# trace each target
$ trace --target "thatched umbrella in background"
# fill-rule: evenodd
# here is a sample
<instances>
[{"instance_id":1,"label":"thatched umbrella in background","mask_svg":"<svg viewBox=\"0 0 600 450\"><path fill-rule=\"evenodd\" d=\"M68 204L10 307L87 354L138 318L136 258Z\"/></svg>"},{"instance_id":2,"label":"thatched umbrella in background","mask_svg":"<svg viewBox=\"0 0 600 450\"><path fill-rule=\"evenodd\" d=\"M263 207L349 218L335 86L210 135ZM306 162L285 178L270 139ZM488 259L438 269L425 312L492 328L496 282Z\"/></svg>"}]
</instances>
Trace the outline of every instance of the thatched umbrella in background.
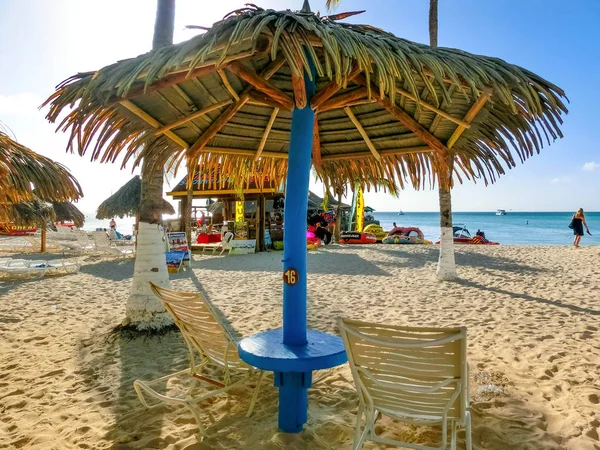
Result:
<instances>
[{"instance_id":1,"label":"thatched umbrella in background","mask_svg":"<svg viewBox=\"0 0 600 450\"><path fill-rule=\"evenodd\" d=\"M17 203L32 200L34 196L45 201L65 201L76 200L83 196L80 185L66 167L48 158L38 154L13 140L6 134L0 131L0 204Z\"/></svg>"},{"instance_id":2,"label":"thatched umbrella in background","mask_svg":"<svg viewBox=\"0 0 600 450\"><path fill-rule=\"evenodd\" d=\"M116 192L101 203L97 210L96 219L107 219L117 217L132 216L136 216L136 229L139 218L141 187L141 180L140 176L136 175ZM175 211L172 205L164 199L160 199L161 203L160 214L174 214Z\"/></svg>"},{"instance_id":3,"label":"thatched umbrella in background","mask_svg":"<svg viewBox=\"0 0 600 450\"><path fill-rule=\"evenodd\" d=\"M68 202L52 202L52 206L56 217L55 221L68 222L73 222L74 226L78 227L82 227L85 221L85 217L83 213L73 204Z\"/></svg>"},{"instance_id":4,"label":"thatched umbrella in background","mask_svg":"<svg viewBox=\"0 0 600 450\"><path fill-rule=\"evenodd\" d=\"M85 220L84 214L74 205L68 202L46 202L36 197L31 201L12 204L0 204L0 221L12 222L16 225L25 226L34 226L40 229L41 233L41 247L40 252L45 252L47 239L46 234L47 224L55 221L68 222L72 222L77 227L82 227Z\"/></svg>"},{"instance_id":5,"label":"thatched umbrella in background","mask_svg":"<svg viewBox=\"0 0 600 450\"><path fill-rule=\"evenodd\" d=\"M46 103L51 106L47 118L54 121L71 108L59 127L70 131L69 148L83 154L90 149L92 160L138 162L143 158L176 168L185 162L189 173L219 167L223 177L242 185L251 177L268 176L277 183L287 178L284 242L284 270L289 284L284 285L283 343L300 347L312 338L306 327L305 216L311 161L326 186L337 186L350 181L367 189L383 178L418 188L437 184L449 189L452 180L473 179L488 183L541 149L544 144L560 136L561 115L567 111L562 101L563 91L538 75L497 58L474 55L456 49L434 48L402 39L370 26L345 24L336 21L352 14L321 17L310 12L307 0L301 12L265 10L252 6L233 12L201 35L187 41L110 65L96 72L80 73L63 82ZM287 431L298 431L307 417L301 406L306 396L298 390L286 417L280 416L280 426ZM249 363L264 367L259 357L251 358L242 345L240 352ZM150 265L138 277L146 282L157 266ZM442 229L442 237L452 239L451 230ZM274 332L273 346L282 338ZM257 342L256 351L266 348ZM305 372L316 368L307 364Z\"/></svg>"}]
</instances>

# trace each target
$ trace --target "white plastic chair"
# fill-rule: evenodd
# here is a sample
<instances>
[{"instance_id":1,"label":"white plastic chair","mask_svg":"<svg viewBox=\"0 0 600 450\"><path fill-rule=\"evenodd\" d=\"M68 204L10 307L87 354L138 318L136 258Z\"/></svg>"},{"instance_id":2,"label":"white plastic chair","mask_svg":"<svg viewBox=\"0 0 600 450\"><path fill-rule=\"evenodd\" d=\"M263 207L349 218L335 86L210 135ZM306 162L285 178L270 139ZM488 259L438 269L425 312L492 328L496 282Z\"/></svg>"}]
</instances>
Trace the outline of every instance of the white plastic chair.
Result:
<instances>
[{"instance_id":1,"label":"white plastic chair","mask_svg":"<svg viewBox=\"0 0 600 450\"><path fill-rule=\"evenodd\" d=\"M396 446L424 450L442 450L447 448L447 430L451 431L450 449L456 449L456 437L458 428L464 428L466 432L466 449L471 450L471 424L469 408L469 376L466 358L466 328L427 328L405 327L356 321L339 318L337 322L346 350L349 363L359 396L359 408L353 449L358 450L368 440ZM375 424L379 413L402 422L419 425L442 426L442 443L437 447L399 441L377 435L375 431Z\"/></svg>"},{"instance_id":2,"label":"white plastic chair","mask_svg":"<svg viewBox=\"0 0 600 450\"><path fill-rule=\"evenodd\" d=\"M221 250L220 255L221 255L226 251L228 251L228 256L231 252L232 247L232 243L234 236L235 235L231 232L226 232L221 243Z\"/></svg>"}]
</instances>

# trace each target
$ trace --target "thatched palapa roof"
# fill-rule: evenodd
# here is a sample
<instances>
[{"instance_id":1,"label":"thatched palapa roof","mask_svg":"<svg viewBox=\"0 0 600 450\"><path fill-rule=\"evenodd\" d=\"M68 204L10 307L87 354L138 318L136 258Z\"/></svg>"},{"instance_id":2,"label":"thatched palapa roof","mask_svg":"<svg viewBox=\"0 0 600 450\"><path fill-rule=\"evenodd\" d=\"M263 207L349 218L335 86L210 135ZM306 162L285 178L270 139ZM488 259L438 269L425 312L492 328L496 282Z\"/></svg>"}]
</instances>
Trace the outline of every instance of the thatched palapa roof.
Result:
<instances>
[{"instance_id":1,"label":"thatched palapa roof","mask_svg":"<svg viewBox=\"0 0 600 450\"><path fill-rule=\"evenodd\" d=\"M140 176L136 175L116 192L98 206L96 219L104 219L113 218L117 216L121 218L125 216L136 216L139 210L141 191L141 181ZM175 214L173 206L165 200L161 198L162 202L161 213L166 214Z\"/></svg>"},{"instance_id":2,"label":"thatched palapa roof","mask_svg":"<svg viewBox=\"0 0 600 450\"><path fill-rule=\"evenodd\" d=\"M75 200L83 196L80 185L66 167L43 156L36 153L12 139L0 130L0 204L11 204L34 200L34 196L45 201L64 201Z\"/></svg>"},{"instance_id":3,"label":"thatched palapa roof","mask_svg":"<svg viewBox=\"0 0 600 450\"><path fill-rule=\"evenodd\" d=\"M74 204L66 202L53 202L52 205L55 215L55 220L62 222L72 222L77 227L82 227L85 221L85 216Z\"/></svg>"},{"instance_id":4,"label":"thatched palapa roof","mask_svg":"<svg viewBox=\"0 0 600 450\"><path fill-rule=\"evenodd\" d=\"M53 122L73 106L59 127L71 133L69 148L83 154L89 151L93 160L114 161L121 155L126 162L158 154L176 168L186 159L191 166L220 167L222 175L241 185L251 176L268 176L278 184L286 175L292 109L309 104L317 112L314 128L313 163L324 182L333 187L351 179L367 189L383 178L419 188L441 181L446 186L449 168L453 168L455 179L480 179L486 184L541 149L543 145L561 136L561 115L567 112L562 89L530 71L497 58L475 55L451 48L435 48L402 39L372 27L337 22L351 13L322 18L305 10L299 12L265 10L252 6L231 13L204 33L187 41L107 66L95 72L80 73L62 82L46 103L51 106L46 118ZM316 94L307 102L303 73L310 72L309 59L315 64Z\"/></svg>"},{"instance_id":5,"label":"thatched palapa roof","mask_svg":"<svg viewBox=\"0 0 600 450\"><path fill-rule=\"evenodd\" d=\"M13 204L0 204L0 221L12 222L17 225L21 225L25 226L30 225L42 226L49 222L60 221L71 222L78 227L82 227L85 220L85 216L76 206L71 203L65 202L55 202L49 203L36 198L30 201Z\"/></svg>"}]
</instances>

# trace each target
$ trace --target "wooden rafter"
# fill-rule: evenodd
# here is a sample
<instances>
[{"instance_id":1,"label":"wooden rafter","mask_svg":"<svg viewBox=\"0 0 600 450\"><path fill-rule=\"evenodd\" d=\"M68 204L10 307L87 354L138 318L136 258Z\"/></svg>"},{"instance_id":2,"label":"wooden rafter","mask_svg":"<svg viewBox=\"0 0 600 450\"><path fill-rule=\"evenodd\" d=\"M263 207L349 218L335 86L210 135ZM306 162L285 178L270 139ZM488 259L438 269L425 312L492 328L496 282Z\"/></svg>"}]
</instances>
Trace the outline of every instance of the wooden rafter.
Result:
<instances>
[{"instance_id":1,"label":"wooden rafter","mask_svg":"<svg viewBox=\"0 0 600 450\"><path fill-rule=\"evenodd\" d=\"M261 106L268 106L273 108L277 108L287 110L285 106L271 97L263 93L251 89L248 94L249 96L249 103L255 104Z\"/></svg>"},{"instance_id":2,"label":"wooden rafter","mask_svg":"<svg viewBox=\"0 0 600 450\"><path fill-rule=\"evenodd\" d=\"M417 147L411 147L396 149L379 150L380 157L387 157L399 155L419 154L430 153L434 151L430 147L424 146ZM346 153L323 155L321 159L325 162L334 161L340 161L352 159L364 159L372 156L372 152L354 152L352 153Z\"/></svg>"},{"instance_id":3,"label":"wooden rafter","mask_svg":"<svg viewBox=\"0 0 600 450\"><path fill-rule=\"evenodd\" d=\"M377 161L381 161L381 157L368 135L363 127L349 107L345 107L344 110L359 132L364 140L367 146Z\"/></svg>"},{"instance_id":4,"label":"wooden rafter","mask_svg":"<svg viewBox=\"0 0 600 450\"><path fill-rule=\"evenodd\" d=\"M350 103L364 98L368 96L368 91L366 87L358 87L360 88L353 89L331 98L320 105L320 106L317 110L318 112L322 112L333 109L341 108L346 106Z\"/></svg>"},{"instance_id":5,"label":"wooden rafter","mask_svg":"<svg viewBox=\"0 0 600 450\"><path fill-rule=\"evenodd\" d=\"M264 78L254 72L239 62L234 62L226 66L227 69L251 85L257 90L262 92L283 105L285 109L291 111L294 107L294 100L284 92L270 83Z\"/></svg>"},{"instance_id":6,"label":"wooden rafter","mask_svg":"<svg viewBox=\"0 0 600 450\"><path fill-rule=\"evenodd\" d=\"M209 106L200 110L196 111L189 115L181 118L175 121L156 130L155 133L157 135L162 134L169 130L180 126L188 122L205 115L211 112L220 108L228 105L232 103L232 100L226 100Z\"/></svg>"},{"instance_id":7,"label":"wooden rafter","mask_svg":"<svg viewBox=\"0 0 600 450\"><path fill-rule=\"evenodd\" d=\"M294 94L294 99L296 108L303 109L307 104L306 90L304 78L303 76L297 76L292 73L291 77L293 90Z\"/></svg>"},{"instance_id":8,"label":"wooden rafter","mask_svg":"<svg viewBox=\"0 0 600 450\"><path fill-rule=\"evenodd\" d=\"M265 129L259 145L254 158L254 161L257 161L260 157L265 145L270 132L274 122L279 112L279 108L275 108L272 113L268 123Z\"/></svg>"},{"instance_id":9,"label":"wooden rafter","mask_svg":"<svg viewBox=\"0 0 600 450\"><path fill-rule=\"evenodd\" d=\"M223 70L217 70L218 74L226 89L233 98L237 101L239 100L239 96L235 90L234 90L229 81L226 75Z\"/></svg>"},{"instance_id":10,"label":"wooden rafter","mask_svg":"<svg viewBox=\"0 0 600 450\"><path fill-rule=\"evenodd\" d=\"M318 114L315 113L314 118L313 136L312 157L312 162L315 168L319 169L322 167L321 146L319 130L318 118Z\"/></svg>"},{"instance_id":11,"label":"wooden rafter","mask_svg":"<svg viewBox=\"0 0 600 450\"><path fill-rule=\"evenodd\" d=\"M141 119L154 128L158 129L163 126L160 122L132 102L128 100L122 100L120 104ZM171 131L166 131L164 134L183 148L185 149L189 149L189 144L182 139Z\"/></svg>"},{"instance_id":12,"label":"wooden rafter","mask_svg":"<svg viewBox=\"0 0 600 450\"><path fill-rule=\"evenodd\" d=\"M188 150L188 156L195 156L195 154L200 152L208 143L223 127L246 103L250 99L250 95L253 89L253 85L249 85L241 92L239 100L229 106L209 127ZM282 65L284 62L283 58L278 58L269 64L263 71L261 75L265 80L269 79Z\"/></svg>"},{"instance_id":13,"label":"wooden rafter","mask_svg":"<svg viewBox=\"0 0 600 450\"><path fill-rule=\"evenodd\" d=\"M477 115L491 96L493 92L492 89L485 89L479 97L471 107L464 117L464 122L470 123ZM464 126L459 125L450 137L447 142L447 146L450 150L466 129Z\"/></svg>"},{"instance_id":14,"label":"wooden rafter","mask_svg":"<svg viewBox=\"0 0 600 450\"><path fill-rule=\"evenodd\" d=\"M449 120L466 129L470 127L469 123L465 122L465 121L455 117L439 108L436 107L419 98L419 100L412 94L402 88L396 87L395 89L397 93L416 102L418 101L419 104L426 109L432 111L446 119Z\"/></svg>"},{"instance_id":15,"label":"wooden rafter","mask_svg":"<svg viewBox=\"0 0 600 450\"><path fill-rule=\"evenodd\" d=\"M316 110L325 102L334 95L342 88L346 86L340 84L334 80L330 82L312 97L311 102L311 108ZM354 67L350 74L346 78L346 83L352 81L361 71L356 67Z\"/></svg>"},{"instance_id":16,"label":"wooden rafter","mask_svg":"<svg viewBox=\"0 0 600 450\"><path fill-rule=\"evenodd\" d=\"M379 88L371 84L371 94L377 97L377 102L381 105L393 116L425 142L428 146L435 150L445 161L448 155L448 149L443 143L420 124L411 116L402 109L395 105L386 97L381 98L379 92ZM364 86L366 86L366 80L361 74L355 78L355 82Z\"/></svg>"}]
</instances>

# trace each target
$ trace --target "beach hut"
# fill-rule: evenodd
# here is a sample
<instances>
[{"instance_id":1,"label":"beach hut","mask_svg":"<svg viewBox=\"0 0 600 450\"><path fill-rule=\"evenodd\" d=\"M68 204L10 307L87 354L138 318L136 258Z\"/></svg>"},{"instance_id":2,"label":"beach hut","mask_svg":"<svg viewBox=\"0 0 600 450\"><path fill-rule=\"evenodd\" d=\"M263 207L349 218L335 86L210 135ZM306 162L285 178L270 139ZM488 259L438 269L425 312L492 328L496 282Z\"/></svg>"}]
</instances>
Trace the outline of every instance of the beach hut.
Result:
<instances>
[{"instance_id":1,"label":"beach hut","mask_svg":"<svg viewBox=\"0 0 600 450\"><path fill-rule=\"evenodd\" d=\"M97 209L96 219L110 219L115 217L136 216L136 226L139 219L139 214L141 191L141 180L140 176L136 175L116 192L101 203ZM161 197L156 203L158 209L156 213L159 217L163 214L176 214L172 205Z\"/></svg>"},{"instance_id":2,"label":"beach hut","mask_svg":"<svg viewBox=\"0 0 600 450\"><path fill-rule=\"evenodd\" d=\"M270 229L271 223L265 212L272 210L274 199L283 195L282 185L274 183L268 176L256 177L248 177L243 185L231 181L226 177L221 177L220 166L207 169L195 170L191 189L187 188L188 175L186 174L181 180L167 195L180 202L181 220L181 229L187 231L189 240L189 226L193 199L218 199L219 203L211 208L214 213L218 212L222 213L222 218L213 223L217 224L235 219L235 203L244 202L244 220L247 221L249 238L257 240L259 250L264 250L264 234L266 229Z\"/></svg>"},{"instance_id":3,"label":"beach hut","mask_svg":"<svg viewBox=\"0 0 600 450\"><path fill-rule=\"evenodd\" d=\"M307 1L299 12L266 10L250 5L232 13L193 39L110 65L98 71L76 74L62 83L48 100L50 122L75 105L62 126L72 134L69 144L82 154L93 147L93 158L135 160L149 158L174 169L185 162L191 175L200 166L203 170L220 167L221 176L242 187L250 177L268 176L276 183L286 181L285 226L283 276L283 329L267 331L241 341L239 354L253 366L274 371L280 397L279 427L286 432L299 432L307 418L307 393L313 370L344 363L345 355L338 337L306 329L306 226L307 198L311 162L326 185L337 186L352 181L367 190L380 179L395 179L401 187L408 185L418 189L438 183L447 188L453 178L493 182L510 167L539 151L544 143L560 136L561 115L567 111L562 101L563 91L538 75L497 58L474 55L450 48L434 48L402 39L372 27L338 22L352 14L321 16L311 13ZM110 140L87 146L99 136L111 136ZM192 189L192 176L186 186Z\"/></svg>"}]
</instances>

